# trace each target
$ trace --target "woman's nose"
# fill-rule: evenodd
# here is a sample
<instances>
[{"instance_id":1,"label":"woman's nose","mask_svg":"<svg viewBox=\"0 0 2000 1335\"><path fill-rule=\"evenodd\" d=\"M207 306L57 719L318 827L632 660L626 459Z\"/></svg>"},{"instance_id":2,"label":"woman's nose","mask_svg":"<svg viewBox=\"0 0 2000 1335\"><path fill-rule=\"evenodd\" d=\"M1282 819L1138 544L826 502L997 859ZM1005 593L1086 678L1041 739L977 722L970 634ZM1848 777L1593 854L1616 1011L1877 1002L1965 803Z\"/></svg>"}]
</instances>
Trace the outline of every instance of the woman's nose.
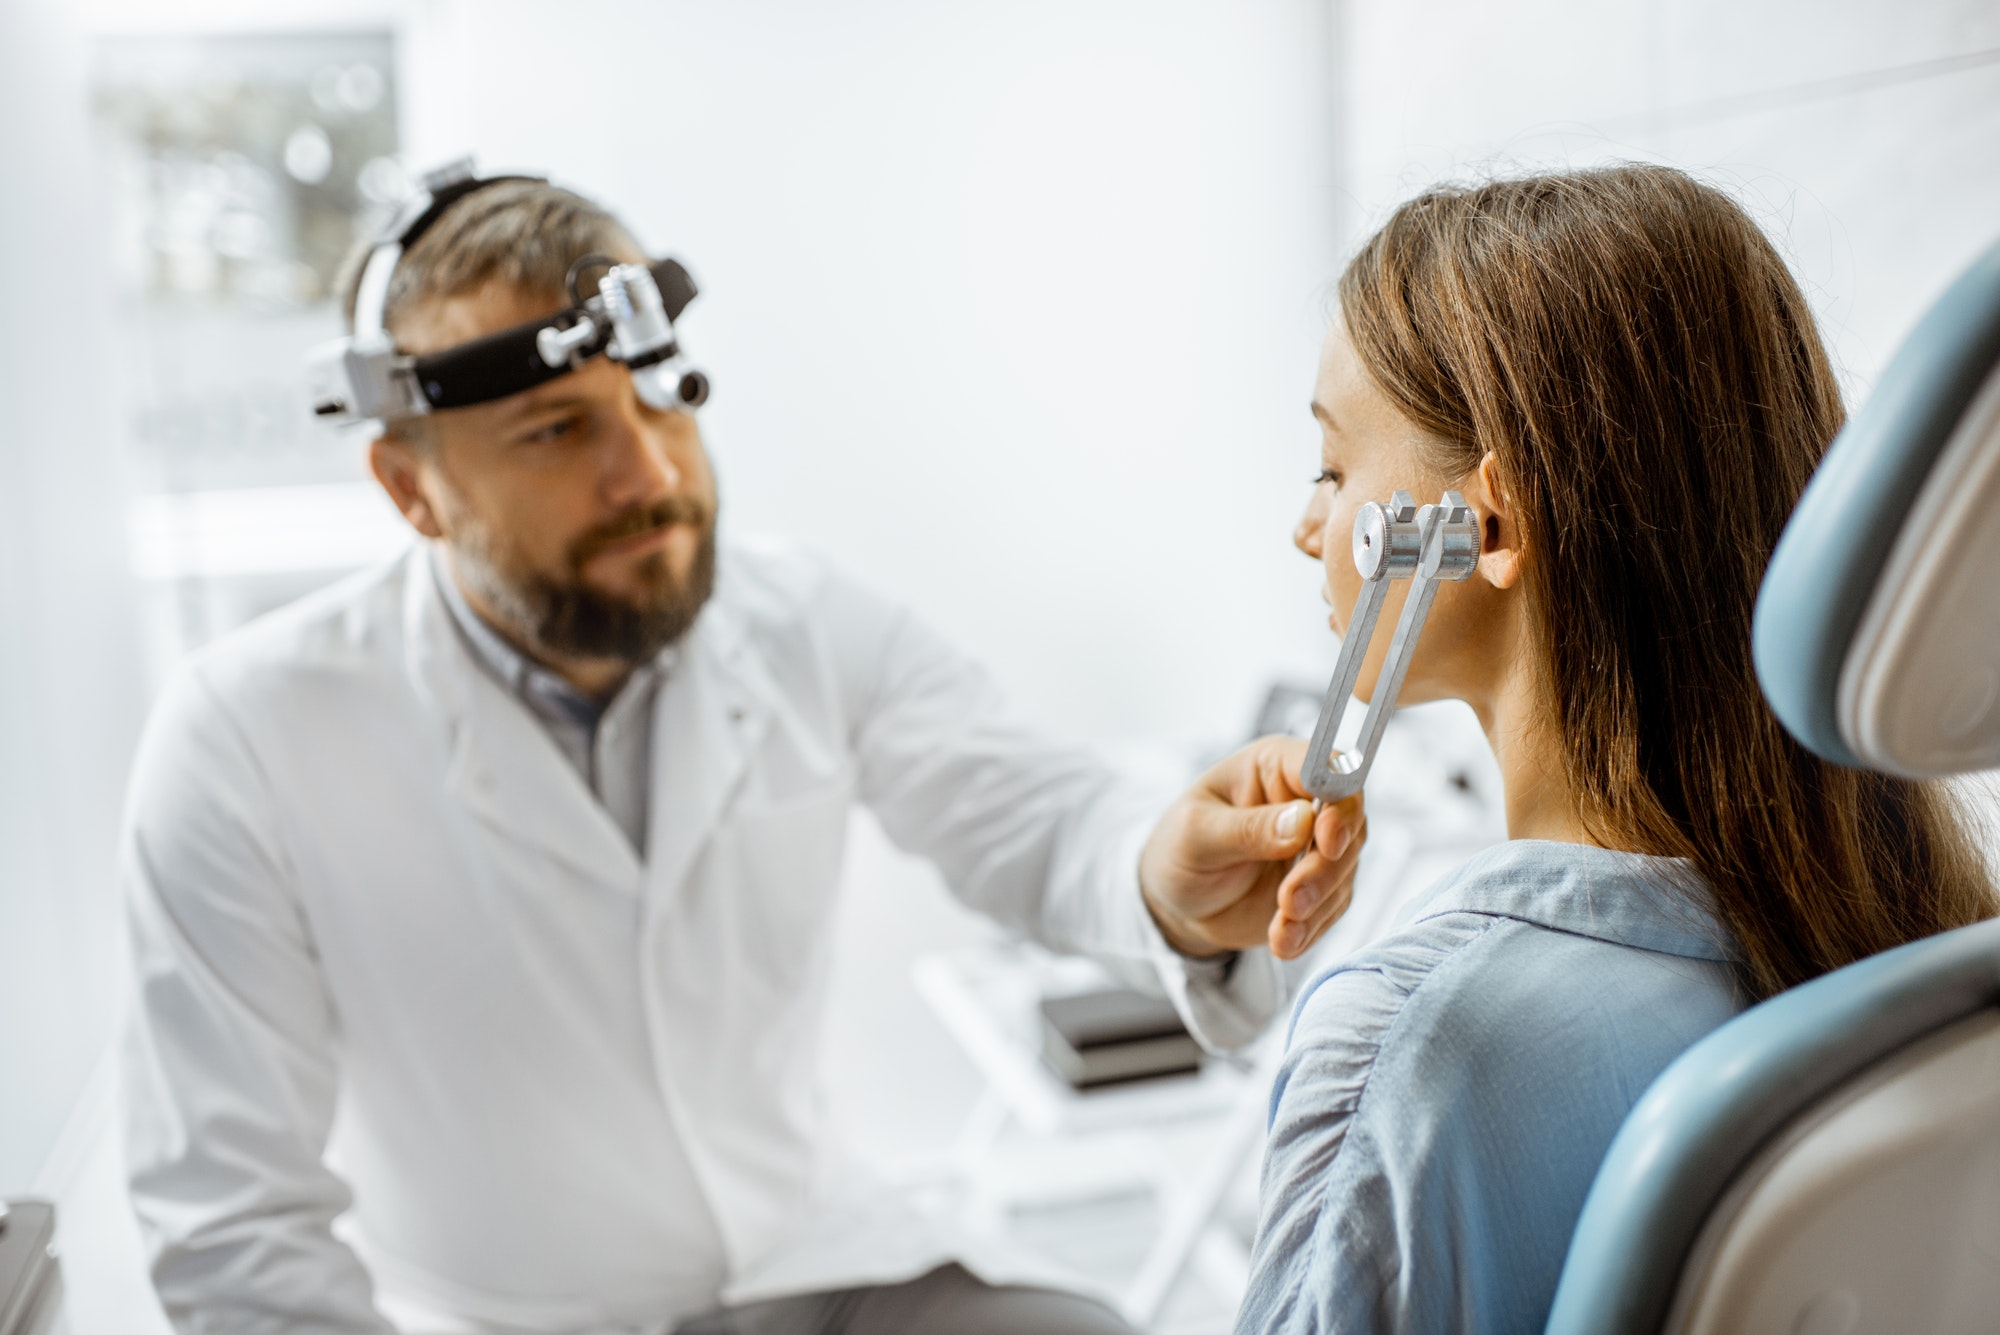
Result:
<instances>
[{"instance_id":1,"label":"woman's nose","mask_svg":"<svg viewBox=\"0 0 2000 1335\"><path fill-rule=\"evenodd\" d=\"M1324 508L1316 500L1309 504L1296 525L1294 535L1295 546L1302 552L1315 560L1323 559Z\"/></svg>"}]
</instances>

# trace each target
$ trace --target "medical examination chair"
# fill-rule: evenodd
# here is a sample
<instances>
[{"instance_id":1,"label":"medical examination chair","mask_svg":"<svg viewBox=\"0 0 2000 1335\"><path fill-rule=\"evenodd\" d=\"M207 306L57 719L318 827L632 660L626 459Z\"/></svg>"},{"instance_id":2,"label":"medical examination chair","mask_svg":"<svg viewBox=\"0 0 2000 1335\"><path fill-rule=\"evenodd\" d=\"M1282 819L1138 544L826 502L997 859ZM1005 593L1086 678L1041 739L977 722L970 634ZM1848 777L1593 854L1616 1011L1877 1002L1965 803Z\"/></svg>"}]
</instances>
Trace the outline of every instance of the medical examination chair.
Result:
<instances>
[{"instance_id":1,"label":"medical examination chair","mask_svg":"<svg viewBox=\"0 0 2000 1335\"><path fill-rule=\"evenodd\" d=\"M2000 919L1890 950L1767 1000L1709 1035L1667 1069L1634 1107L1602 1164L1575 1232L1547 1327L1547 1335L1841 1335L2000 1332ZM1813 751L1835 762L1914 777L1949 776L2000 767L2000 244L1994 245L1927 313L1812 478L1775 552L1755 610L1754 649L1761 685L1784 725ZM1996 798L1977 798L1990 821Z\"/></svg>"}]
</instances>

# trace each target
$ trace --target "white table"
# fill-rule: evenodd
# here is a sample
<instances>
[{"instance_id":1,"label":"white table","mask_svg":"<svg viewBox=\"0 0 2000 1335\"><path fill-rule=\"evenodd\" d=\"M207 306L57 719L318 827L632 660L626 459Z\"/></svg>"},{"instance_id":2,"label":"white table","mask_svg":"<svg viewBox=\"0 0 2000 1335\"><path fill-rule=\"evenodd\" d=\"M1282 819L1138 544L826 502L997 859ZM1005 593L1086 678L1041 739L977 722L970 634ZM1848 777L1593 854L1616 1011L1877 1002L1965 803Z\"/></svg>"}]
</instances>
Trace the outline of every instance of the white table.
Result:
<instances>
[{"instance_id":1,"label":"white table","mask_svg":"<svg viewBox=\"0 0 2000 1335\"><path fill-rule=\"evenodd\" d=\"M1207 1058L1199 1072L1078 1091L1056 1074L1039 1058L1039 999L1108 984L1109 976L1089 961L1056 958L1026 943L1002 943L933 954L920 959L912 970L918 991L987 1080L987 1092L963 1128L958 1147L958 1168L973 1187L971 1209L982 1215L1049 1192L1048 1181L991 1181L981 1172L989 1153L1010 1123L1051 1143L1168 1126L1200 1126L1202 1150L1193 1158L1135 1164L1135 1156L1111 1155L1079 1173L1072 1159L1063 1186L1078 1197L1104 1191L1120 1182L1152 1188L1161 1204L1161 1219L1142 1265L1120 1298L1126 1319L1144 1328L1156 1318L1170 1291L1200 1247L1223 1252L1222 1266L1239 1287L1248 1262L1240 1240L1204 1237L1227 1195L1261 1143L1267 1094L1278 1045L1269 1041L1246 1061Z\"/></svg>"}]
</instances>

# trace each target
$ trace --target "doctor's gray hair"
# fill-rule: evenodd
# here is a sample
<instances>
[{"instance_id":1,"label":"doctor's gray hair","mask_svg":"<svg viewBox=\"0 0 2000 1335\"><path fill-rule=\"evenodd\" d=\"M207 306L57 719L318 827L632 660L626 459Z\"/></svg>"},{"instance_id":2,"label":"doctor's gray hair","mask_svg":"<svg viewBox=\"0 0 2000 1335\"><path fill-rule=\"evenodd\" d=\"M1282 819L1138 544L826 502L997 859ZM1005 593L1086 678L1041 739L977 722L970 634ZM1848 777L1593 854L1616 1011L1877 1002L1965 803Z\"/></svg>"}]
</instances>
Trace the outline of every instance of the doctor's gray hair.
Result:
<instances>
[{"instance_id":1,"label":"doctor's gray hair","mask_svg":"<svg viewBox=\"0 0 2000 1335\"><path fill-rule=\"evenodd\" d=\"M568 190L538 180L500 182L477 190L452 204L400 259L385 299L384 326L394 335L399 320L417 306L471 292L497 281L549 298L552 305L566 302L565 278L574 262L593 253L631 260L643 259L643 253L622 222L596 203ZM372 247L371 241L360 244L345 263L339 286L346 325L352 331L360 277Z\"/></svg>"}]
</instances>

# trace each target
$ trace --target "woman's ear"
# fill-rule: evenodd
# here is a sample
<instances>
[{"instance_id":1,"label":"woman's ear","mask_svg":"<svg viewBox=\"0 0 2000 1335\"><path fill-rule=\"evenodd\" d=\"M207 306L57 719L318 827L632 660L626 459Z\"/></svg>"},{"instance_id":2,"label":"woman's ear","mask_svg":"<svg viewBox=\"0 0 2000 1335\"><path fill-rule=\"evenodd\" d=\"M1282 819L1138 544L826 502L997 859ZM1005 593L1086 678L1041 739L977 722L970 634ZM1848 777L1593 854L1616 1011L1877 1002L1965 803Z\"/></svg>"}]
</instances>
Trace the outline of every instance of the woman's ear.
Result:
<instances>
[{"instance_id":1,"label":"woman's ear","mask_svg":"<svg viewBox=\"0 0 2000 1335\"><path fill-rule=\"evenodd\" d=\"M1483 457L1476 471L1475 494L1470 498L1481 523L1481 553L1477 568L1479 575L1490 585L1499 589L1510 589L1518 583L1522 574L1523 555L1520 526L1510 497L1502 481L1497 455L1489 451Z\"/></svg>"}]
</instances>

